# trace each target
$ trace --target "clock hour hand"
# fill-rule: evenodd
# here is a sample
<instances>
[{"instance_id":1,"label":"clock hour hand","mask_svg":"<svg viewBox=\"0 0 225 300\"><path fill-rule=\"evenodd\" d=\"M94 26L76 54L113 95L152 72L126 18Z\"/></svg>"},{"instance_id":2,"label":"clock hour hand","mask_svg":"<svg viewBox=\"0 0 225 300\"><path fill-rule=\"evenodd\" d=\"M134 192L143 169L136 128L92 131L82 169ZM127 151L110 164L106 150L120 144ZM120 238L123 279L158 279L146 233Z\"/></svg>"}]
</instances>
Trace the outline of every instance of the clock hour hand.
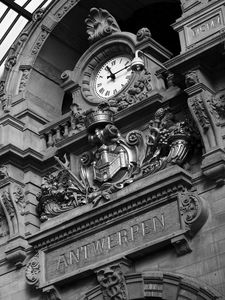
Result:
<instances>
[{"instance_id":1,"label":"clock hour hand","mask_svg":"<svg viewBox=\"0 0 225 300\"><path fill-rule=\"evenodd\" d=\"M113 80L115 80L115 74L113 73L112 72L109 66L106 66L107 71L111 74L108 76L107 75L107 79L110 78Z\"/></svg>"},{"instance_id":2,"label":"clock hour hand","mask_svg":"<svg viewBox=\"0 0 225 300\"><path fill-rule=\"evenodd\" d=\"M123 68L117 71L113 74L114 76L115 77L116 74L124 70L125 69L129 68L131 65L128 65ZM107 76L107 79L110 77L112 76ZM114 79L115 79L115 78L114 78Z\"/></svg>"}]
</instances>

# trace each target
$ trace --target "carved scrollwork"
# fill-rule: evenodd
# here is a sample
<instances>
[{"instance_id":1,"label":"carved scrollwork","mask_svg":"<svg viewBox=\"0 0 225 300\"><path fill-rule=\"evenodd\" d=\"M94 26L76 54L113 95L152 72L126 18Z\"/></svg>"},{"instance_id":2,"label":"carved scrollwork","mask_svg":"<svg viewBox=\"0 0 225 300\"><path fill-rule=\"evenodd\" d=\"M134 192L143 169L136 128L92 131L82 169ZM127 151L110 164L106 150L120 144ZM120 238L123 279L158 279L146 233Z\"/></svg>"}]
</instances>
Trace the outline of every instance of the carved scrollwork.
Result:
<instances>
[{"instance_id":1,"label":"carved scrollwork","mask_svg":"<svg viewBox=\"0 0 225 300\"><path fill-rule=\"evenodd\" d=\"M203 199L200 198L196 193L189 191L185 190L179 194L180 204L180 210L184 224L190 230L190 234L192 234L200 229L201 227L205 222L208 216L208 212L206 207L204 204Z\"/></svg>"},{"instance_id":2,"label":"carved scrollwork","mask_svg":"<svg viewBox=\"0 0 225 300\"><path fill-rule=\"evenodd\" d=\"M37 287L39 286L40 276L40 268L39 255L37 252L37 254L33 256L27 264L26 266L25 273L26 280L29 285L33 285Z\"/></svg>"},{"instance_id":3,"label":"carved scrollwork","mask_svg":"<svg viewBox=\"0 0 225 300\"><path fill-rule=\"evenodd\" d=\"M113 32L117 32L121 30L120 29L115 19L107 10L103 9L92 8L88 17L85 21L85 22L87 26L87 34L89 35L88 40L93 43L100 39L113 33Z\"/></svg>"},{"instance_id":4,"label":"carved scrollwork","mask_svg":"<svg viewBox=\"0 0 225 300\"><path fill-rule=\"evenodd\" d=\"M111 266L106 268L98 271L97 274L97 278L102 290L104 300L124 300L128 299L127 289L125 279L122 271L119 265L113 265Z\"/></svg>"},{"instance_id":5,"label":"carved scrollwork","mask_svg":"<svg viewBox=\"0 0 225 300\"><path fill-rule=\"evenodd\" d=\"M136 37L137 37L137 41L141 41L147 39L151 37L151 33L149 29L147 28L140 28L142 29L138 30Z\"/></svg>"}]
</instances>

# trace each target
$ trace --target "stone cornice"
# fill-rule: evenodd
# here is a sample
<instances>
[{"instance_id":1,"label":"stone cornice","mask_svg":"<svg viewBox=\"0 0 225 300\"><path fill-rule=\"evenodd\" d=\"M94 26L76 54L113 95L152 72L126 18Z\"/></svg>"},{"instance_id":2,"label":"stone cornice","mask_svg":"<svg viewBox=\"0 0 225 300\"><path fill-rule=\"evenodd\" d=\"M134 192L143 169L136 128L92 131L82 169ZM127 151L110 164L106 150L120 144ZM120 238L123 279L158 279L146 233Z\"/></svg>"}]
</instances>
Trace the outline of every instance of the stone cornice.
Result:
<instances>
[{"instance_id":1,"label":"stone cornice","mask_svg":"<svg viewBox=\"0 0 225 300\"><path fill-rule=\"evenodd\" d=\"M41 231L28 238L29 243L36 249L39 249L52 246L67 241L75 236L77 238L85 234L98 230L102 227L108 226L112 222L116 222L127 217L143 210L150 209L162 203L170 201L176 197L177 193L184 188L190 189L192 185L192 177L188 172L177 166L172 166L151 176L146 177L133 183L133 184L114 194L112 200L99 207L94 208L89 205L75 209L59 216L50 221L48 221L41 226ZM119 197L120 201L116 201Z\"/></svg>"},{"instance_id":2,"label":"stone cornice","mask_svg":"<svg viewBox=\"0 0 225 300\"><path fill-rule=\"evenodd\" d=\"M198 16L198 17L202 17L200 16L203 15L213 7L215 10L217 7L215 1L210 1L212 2L208 2L207 5L202 5L201 8L194 10L196 11L191 10L191 14L186 13L180 18L176 20L176 23L172 24L173 28L177 30L180 30L181 26L193 20ZM224 4L224 0L218 0L217 3L219 7L223 2Z\"/></svg>"},{"instance_id":3,"label":"stone cornice","mask_svg":"<svg viewBox=\"0 0 225 300\"><path fill-rule=\"evenodd\" d=\"M224 33L219 32L215 37L210 39L210 41L201 44L197 46L195 44L188 50L184 53L182 53L178 55L164 63L165 66L172 71L176 68L179 69L183 68L185 64L188 65L193 58L194 58L198 65L197 59L198 59L200 55L205 53L212 48L217 46L225 41L225 33L223 32Z\"/></svg>"}]
</instances>

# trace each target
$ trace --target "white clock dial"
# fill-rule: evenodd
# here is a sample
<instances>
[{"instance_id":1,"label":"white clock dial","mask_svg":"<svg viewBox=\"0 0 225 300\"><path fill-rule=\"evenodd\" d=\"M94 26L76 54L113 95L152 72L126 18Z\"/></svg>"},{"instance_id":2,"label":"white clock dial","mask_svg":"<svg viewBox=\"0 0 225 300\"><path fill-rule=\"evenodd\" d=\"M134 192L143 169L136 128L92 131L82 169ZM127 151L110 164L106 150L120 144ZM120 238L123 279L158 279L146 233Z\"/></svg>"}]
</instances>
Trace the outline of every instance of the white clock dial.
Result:
<instances>
[{"instance_id":1,"label":"white clock dial","mask_svg":"<svg viewBox=\"0 0 225 300\"><path fill-rule=\"evenodd\" d=\"M108 61L101 67L96 76L94 85L95 87L96 94L100 97L104 99L110 98L110 97L114 96L122 90L129 81L131 78L132 71L130 67L131 63L131 61L128 57L124 56L119 56L113 58Z\"/></svg>"}]
</instances>

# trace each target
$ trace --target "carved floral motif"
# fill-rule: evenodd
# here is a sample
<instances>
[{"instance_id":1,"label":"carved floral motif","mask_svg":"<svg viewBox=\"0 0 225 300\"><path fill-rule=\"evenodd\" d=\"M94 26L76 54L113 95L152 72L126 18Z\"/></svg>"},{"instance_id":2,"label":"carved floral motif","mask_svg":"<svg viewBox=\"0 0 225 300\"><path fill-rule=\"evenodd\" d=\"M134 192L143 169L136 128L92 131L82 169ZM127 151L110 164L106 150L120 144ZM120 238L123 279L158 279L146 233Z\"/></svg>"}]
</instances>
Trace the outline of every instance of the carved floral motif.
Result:
<instances>
[{"instance_id":1,"label":"carved floral motif","mask_svg":"<svg viewBox=\"0 0 225 300\"><path fill-rule=\"evenodd\" d=\"M36 255L32 257L28 263L27 263L25 271L25 276L28 284L37 286L39 285L40 267L39 257L38 252Z\"/></svg>"},{"instance_id":2,"label":"carved floral motif","mask_svg":"<svg viewBox=\"0 0 225 300\"><path fill-rule=\"evenodd\" d=\"M102 202L110 200L111 194L121 189L134 181L163 169L172 164L177 164L182 165L186 158L188 153L192 146L192 134L193 130L189 122L176 120L174 115L169 108L161 108L156 111L154 119L149 122L149 132L146 136L139 130L132 130L123 138L118 128L114 125L113 116L113 112L108 103L102 102L96 111L92 110L86 111L84 123L88 131L88 141L92 146L91 150L82 154L80 158L80 166L78 170L71 170L69 161L65 155L63 160L56 158L61 167L59 172L45 177L41 188L41 192L37 197L39 202L38 209L42 221L55 216L63 212L79 206L91 203L95 206Z\"/></svg>"},{"instance_id":3,"label":"carved floral motif","mask_svg":"<svg viewBox=\"0 0 225 300\"><path fill-rule=\"evenodd\" d=\"M100 39L113 33L114 32L119 32L120 30L119 26L116 21L115 19L107 10L99 8L100 9L94 8L92 8L88 17L85 21L85 22L87 26L87 34L89 35L88 40L93 43Z\"/></svg>"},{"instance_id":4,"label":"carved floral motif","mask_svg":"<svg viewBox=\"0 0 225 300\"><path fill-rule=\"evenodd\" d=\"M102 290L104 300L125 300L128 298L126 284L124 276L119 265L113 265L111 266L106 268L98 271L97 274L97 278Z\"/></svg>"}]
</instances>

